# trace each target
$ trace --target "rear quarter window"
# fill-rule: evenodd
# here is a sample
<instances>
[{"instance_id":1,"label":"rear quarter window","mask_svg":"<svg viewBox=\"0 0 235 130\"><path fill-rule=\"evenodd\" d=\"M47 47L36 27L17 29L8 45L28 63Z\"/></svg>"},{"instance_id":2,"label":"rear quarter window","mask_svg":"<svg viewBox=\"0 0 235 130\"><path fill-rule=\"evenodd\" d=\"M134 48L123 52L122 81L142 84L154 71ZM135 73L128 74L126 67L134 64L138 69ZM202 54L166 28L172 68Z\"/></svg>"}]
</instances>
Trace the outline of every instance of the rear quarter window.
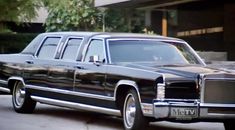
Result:
<instances>
[{"instance_id":1,"label":"rear quarter window","mask_svg":"<svg viewBox=\"0 0 235 130\"><path fill-rule=\"evenodd\" d=\"M27 54L34 55L39 47L40 45L40 44L45 36L42 34L39 35L33 39L21 53L23 54Z\"/></svg>"}]
</instances>

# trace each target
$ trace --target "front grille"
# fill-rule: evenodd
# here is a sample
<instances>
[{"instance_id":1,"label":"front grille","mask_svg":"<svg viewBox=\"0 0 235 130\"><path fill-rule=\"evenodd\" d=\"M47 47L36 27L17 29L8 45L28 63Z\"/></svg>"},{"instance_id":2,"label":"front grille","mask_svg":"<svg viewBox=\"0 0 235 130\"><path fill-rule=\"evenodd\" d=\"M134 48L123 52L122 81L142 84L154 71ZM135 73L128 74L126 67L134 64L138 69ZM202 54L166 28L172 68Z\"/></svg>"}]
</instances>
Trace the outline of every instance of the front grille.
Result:
<instances>
[{"instance_id":1,"label":"front grille","mask_svg":"<svg viewBox=\"0 0 235 130\"><path fill-rule=\"evenodd\" d=\"M204 89L204 103L210 103L227 104L235 104L235 80L228 80L224 79L219 80L211 79L207 79L205 80Z\"/></svg>"},{"instance_id":2,"label":"front grille","mask_svg":"<svg viewBox=\"0 0 235 130\"><path fill-rule=\"evenodd\" d=\"M196 83L194 82L174 82L176 83L171 83L166 85L165 92L165 98L178 99L198 99L199 96Z\"/></svg>"}]
</instances>

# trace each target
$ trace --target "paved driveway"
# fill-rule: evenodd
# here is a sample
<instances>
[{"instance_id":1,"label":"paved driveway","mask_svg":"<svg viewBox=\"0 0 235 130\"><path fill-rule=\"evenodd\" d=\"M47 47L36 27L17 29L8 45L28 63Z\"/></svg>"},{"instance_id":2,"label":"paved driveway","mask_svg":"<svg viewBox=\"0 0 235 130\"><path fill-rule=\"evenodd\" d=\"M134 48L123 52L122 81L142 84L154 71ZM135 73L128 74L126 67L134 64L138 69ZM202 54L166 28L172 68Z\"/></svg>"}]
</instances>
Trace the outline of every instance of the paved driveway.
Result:
<instances>
[{"instance_id":1,"label":"paved driveway","mask_svg":"<svg viewBox=\"0 0 235 130\"><path fill-rule=\"evenodd\" d=\"M32 114L21 114L15 113L12 107L11 100L11 96L7 95L0 95L0 130L58 130L122 130L123 128L122 123L122 119L116 117L100 114L69 109L51 106L38 103L35 112ZM160 122L152 123L149 130L224 130L223 123L194 123L186 124L178 123Z\"/></svg>"}]
</instances>

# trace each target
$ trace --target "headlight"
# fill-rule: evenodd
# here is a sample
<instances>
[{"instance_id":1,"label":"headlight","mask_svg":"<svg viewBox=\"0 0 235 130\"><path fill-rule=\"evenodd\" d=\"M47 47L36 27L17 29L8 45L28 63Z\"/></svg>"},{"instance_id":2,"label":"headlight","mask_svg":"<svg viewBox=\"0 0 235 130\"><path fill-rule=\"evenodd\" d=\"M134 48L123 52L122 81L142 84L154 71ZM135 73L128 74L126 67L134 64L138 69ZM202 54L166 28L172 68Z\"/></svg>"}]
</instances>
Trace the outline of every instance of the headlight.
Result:
<instances>
[{"instance_id":1,"label":"headlight","mask_svg":"<svg viewBox=\"0 0 235 130\"><path fill-rule=\"evenodd\" d=\"M157 99L164 99L165 97L165 84L163 83L158 83L157 86Z\"/></svg>"}]
</instances>

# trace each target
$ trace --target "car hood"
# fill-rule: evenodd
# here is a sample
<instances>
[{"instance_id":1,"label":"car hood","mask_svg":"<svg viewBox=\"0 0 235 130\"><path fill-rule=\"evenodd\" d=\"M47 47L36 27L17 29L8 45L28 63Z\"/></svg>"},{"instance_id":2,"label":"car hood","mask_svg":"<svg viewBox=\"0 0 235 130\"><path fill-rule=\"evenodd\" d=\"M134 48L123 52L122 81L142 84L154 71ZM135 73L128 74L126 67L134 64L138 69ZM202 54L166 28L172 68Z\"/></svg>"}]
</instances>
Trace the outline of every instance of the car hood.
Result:
<instances>
[{"instance_id":1,"label":"car hood","mask_svg":"<svg viewBox=\"0 0 235 130\"><path fill-rule=\"evenodd\" d=\"M193 78L193 79L197 78L200 74L205 75L217 75L217 76L222 78L227 77L231 77L231 76L235 78L235 75L231 72L226 70L222 70L217 68L207 67L209 66L195 65L163 65L155 66L157 65L135 64L129 64L126 66L130 67L147 70L154 71L162 74L167 78Z\"/></svg>"}]
</instances>

